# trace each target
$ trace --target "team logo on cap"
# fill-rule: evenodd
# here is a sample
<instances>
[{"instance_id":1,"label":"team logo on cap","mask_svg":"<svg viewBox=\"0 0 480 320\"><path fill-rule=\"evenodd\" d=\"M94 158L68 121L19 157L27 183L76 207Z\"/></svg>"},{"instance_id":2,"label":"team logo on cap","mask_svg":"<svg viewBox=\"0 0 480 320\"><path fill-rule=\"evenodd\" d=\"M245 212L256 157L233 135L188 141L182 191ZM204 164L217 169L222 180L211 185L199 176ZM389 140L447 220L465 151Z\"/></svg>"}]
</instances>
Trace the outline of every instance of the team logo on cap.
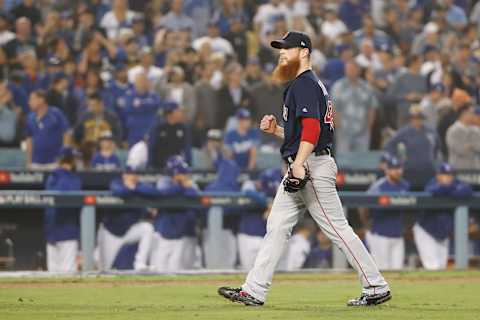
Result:
<instances>
[{"instance_id":1,"label":"team logo on cap","mask_svg":"<svg viewBox=\"0 0 480 320\"><path fill-rule=\"evenodd\" d=\"M283 119L285 122L288 121L288 107L284 105L283 106Z\"/></svg>"}]
</instances>

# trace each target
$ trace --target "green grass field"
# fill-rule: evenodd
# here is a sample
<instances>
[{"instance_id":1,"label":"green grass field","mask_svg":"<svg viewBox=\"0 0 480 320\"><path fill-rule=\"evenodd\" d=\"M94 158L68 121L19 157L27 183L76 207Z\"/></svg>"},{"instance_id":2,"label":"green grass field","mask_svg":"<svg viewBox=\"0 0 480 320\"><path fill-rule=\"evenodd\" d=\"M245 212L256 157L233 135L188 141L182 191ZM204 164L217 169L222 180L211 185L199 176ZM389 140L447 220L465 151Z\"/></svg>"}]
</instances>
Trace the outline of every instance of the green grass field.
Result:
<instances>
[{"instance_id":1,"label":"green grass field","mask_svg":"<svg viewBox=\"0 0 480 320\"><path fill-rule=\"evenodd\" d=\"M141 277L125 276L110 276L81 278L27 279L0 278L0 320L17 319L21 320L42 319L130 319L200 319L294 319L367 319L371 320L418 319L480 319L480 271L460 272L437 272L385 273L392 287L393 299L384 305L374 307L350 308L345 306L346 301L360 292L355 274L276 274L267 304L263 307L247 307L229 302L217 295L216 288L222 285L238 285L243 281L244 275L224 276L145 276Z\"/></svg>"}]
</instances>

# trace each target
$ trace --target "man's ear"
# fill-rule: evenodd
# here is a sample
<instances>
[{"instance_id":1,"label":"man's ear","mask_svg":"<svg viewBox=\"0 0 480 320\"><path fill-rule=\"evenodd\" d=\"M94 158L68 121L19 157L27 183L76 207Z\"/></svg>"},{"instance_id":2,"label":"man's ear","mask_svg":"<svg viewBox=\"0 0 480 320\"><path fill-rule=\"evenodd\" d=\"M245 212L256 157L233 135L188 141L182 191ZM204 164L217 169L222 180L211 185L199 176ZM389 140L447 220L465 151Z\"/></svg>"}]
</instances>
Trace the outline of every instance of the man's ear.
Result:
<instances>
[{"instance_id":1,"label":"man's ear","mask_svg":"<svg viewBox=\"0 0 480 320\"><path fill-rule=\"evenodd\" d=\"M310 53L309 49L305 48L302 48L300 52L300 58L309 58L307 57L311 54Z\"/></svg>"}]
</instances>

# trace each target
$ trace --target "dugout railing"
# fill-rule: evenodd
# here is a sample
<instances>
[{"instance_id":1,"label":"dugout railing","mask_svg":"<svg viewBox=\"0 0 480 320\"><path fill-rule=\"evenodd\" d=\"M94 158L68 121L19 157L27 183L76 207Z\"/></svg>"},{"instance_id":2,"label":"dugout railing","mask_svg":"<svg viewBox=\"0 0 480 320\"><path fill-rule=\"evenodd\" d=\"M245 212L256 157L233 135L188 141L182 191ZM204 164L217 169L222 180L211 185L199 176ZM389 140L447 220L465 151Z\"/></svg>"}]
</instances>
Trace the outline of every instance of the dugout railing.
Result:
<instances>
[{"instance_id":1,"label":"dugout railing","mask_svg":"<svg viewBox=\"0 0 480 320\"><path fill-rule=\"evenodd\" d=\"M209 267L216 268L221 266L222 257L219 248L222 244L220 237L223 219L223 208L227 207L248 210L257 208L255 202L241 193L203 193L199 196L190 198L167 197L155 199L133 198L126 199L114 196L109 192L60 192L17 190L2 190L0 194L0 209L63 207L72 207L81 208L80 218L81 232L81 247L83 255L83 271L90 271L94 269L94 255L96 232L96 208L136 208L140 207L167 208L186 208L197 209L199 213L206 213L208 236L206 243L208 250ZM406 211L443 208L454 209L454 229L455 269L464 269L468 267L468 223L469 209L480 209L480 193L475 193L473 197L466 199L456 199L444 197L433 197L429 194L424 192L398 193L375 195L368 195L364 192L340 191L340 196L346 212L351 208L361 207L366 208L401 209ZM343 255L338 249L334 247L333 254L333 268L345 268L347 263Z\"/></svg>"}]
</instances>

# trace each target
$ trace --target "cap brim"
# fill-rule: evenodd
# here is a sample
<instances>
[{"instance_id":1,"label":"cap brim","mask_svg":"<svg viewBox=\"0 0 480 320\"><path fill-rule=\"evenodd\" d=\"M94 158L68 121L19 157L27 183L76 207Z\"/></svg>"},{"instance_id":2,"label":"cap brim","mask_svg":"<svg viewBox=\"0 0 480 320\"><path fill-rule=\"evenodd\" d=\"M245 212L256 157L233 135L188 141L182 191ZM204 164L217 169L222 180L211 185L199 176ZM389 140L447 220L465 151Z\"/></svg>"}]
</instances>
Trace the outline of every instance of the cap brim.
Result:
<instances>
[{"instance_id":1,"label":"cap brim","mask_svg":"<svg viewBox=\"0 0 480 320\"><path fill-rule=\"evenodd\" d=\"M275 40L270 42L271 46L272 47L278 49L286 49L293 48L287 44L286 41L282 40Z\"/></svg>"}]
</instances>

